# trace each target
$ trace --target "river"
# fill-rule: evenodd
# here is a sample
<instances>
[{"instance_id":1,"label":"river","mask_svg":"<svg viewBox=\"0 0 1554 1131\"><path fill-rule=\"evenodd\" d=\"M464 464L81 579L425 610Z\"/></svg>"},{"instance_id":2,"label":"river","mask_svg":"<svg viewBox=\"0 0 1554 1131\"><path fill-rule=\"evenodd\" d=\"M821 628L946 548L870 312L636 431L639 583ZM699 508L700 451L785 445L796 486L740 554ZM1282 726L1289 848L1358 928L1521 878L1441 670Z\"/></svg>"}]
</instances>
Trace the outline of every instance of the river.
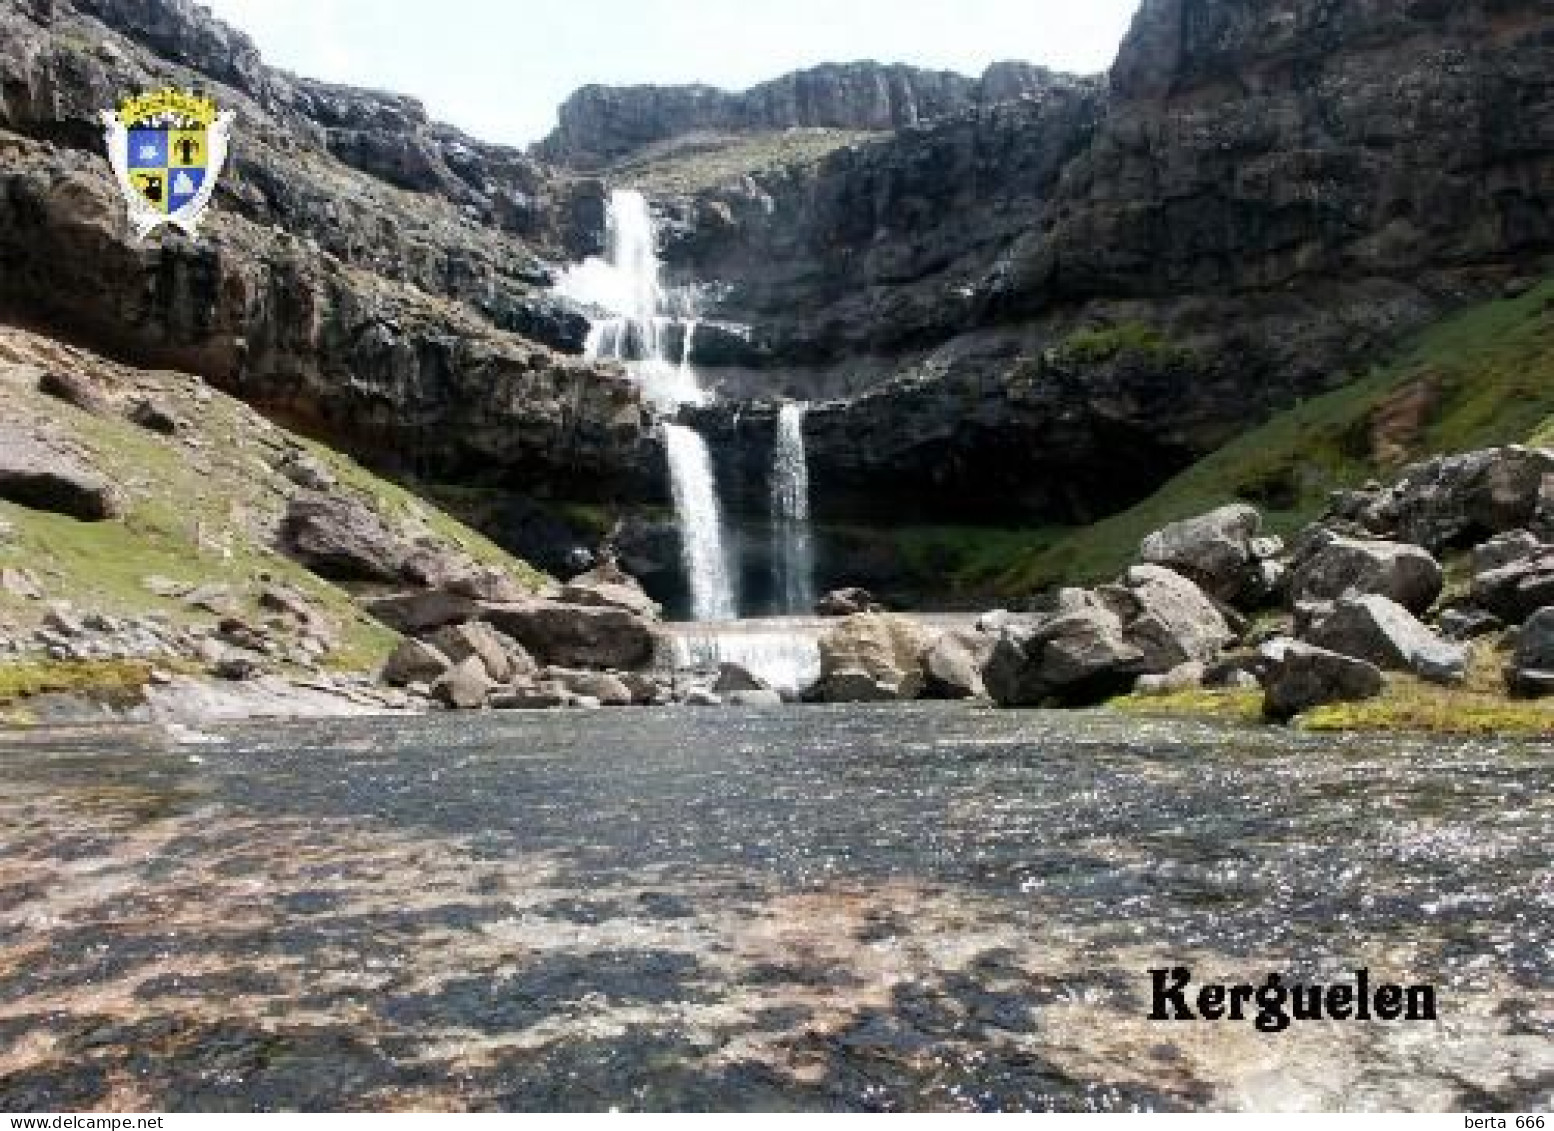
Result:
<instances>
[{"instance_id":1,"label":"river","mask_svg":"<svg viewBox=\"0 0 1554 1131\"><path fill-rule=\"evenodd\" d=\"M999 712L927 706L456 715L237 726L179 740L156 728L16 732L0 738L0 1109L1059 1109L1548 1107L1554 1071L1550 854L1554 744L1510 741L1311 736L1279 730L1136 720L1105 712ZM1306 1023L1269 1035L1245 1023L1149 1022L1149 968L1178 965L1200 980L1345 979L1353 969L1438 988L1439 1022Z\"/></svg>"}]
</instances>

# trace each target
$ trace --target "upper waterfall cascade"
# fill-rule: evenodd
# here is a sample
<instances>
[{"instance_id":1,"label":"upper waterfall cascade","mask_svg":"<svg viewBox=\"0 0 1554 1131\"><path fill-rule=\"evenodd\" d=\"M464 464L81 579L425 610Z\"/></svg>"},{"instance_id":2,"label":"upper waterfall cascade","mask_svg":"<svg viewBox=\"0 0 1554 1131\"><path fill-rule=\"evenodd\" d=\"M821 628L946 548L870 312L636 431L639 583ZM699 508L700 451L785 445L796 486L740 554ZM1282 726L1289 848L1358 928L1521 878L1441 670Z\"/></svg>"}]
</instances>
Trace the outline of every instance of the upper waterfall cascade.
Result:
<instances>
[{"instance_id":1,"label":"upper waterfall cascade","mask_svg":"<svg viewBox=\"0 0 1554 1131\"><path fill-rule=\"evenodd\" d=\"M608 204L606 257L592 257L568 270L557 285L557 292L582 304L609 312L591 323L584 356L621 361L651 403L669 413L682 405L707 403L711 394L701 388L691 361L696 326L694 292L663 287L653 218L646 197L634 190L614 190ZM691 592L692 614L697 620L723 620L737 617L737 602L724 540L721 511L711 460L703 438L687 426L668 424L663 428L676 516L682 542L682 560Z\"/></svg>"}]
</instances>

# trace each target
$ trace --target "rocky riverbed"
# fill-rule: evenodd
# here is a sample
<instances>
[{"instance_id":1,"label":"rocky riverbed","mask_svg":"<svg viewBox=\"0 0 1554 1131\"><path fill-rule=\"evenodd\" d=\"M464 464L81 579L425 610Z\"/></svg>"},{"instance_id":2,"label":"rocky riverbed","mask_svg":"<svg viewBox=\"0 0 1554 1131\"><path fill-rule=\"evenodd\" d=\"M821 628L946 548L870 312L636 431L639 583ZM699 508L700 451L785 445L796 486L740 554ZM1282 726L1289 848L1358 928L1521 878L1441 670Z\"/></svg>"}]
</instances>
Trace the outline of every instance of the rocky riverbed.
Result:
<instances>
[{"instance_id":1,"label":"rocky riverbed","mask_svg":"<svg viewBox=\"0 0 1554 1131\"><path fill-rule=\"evenodd\" d=\"M1554 1071L1549 916L1550 743L1308 737L1287 731L1134 721L1096 712L1004 713L910 704L779 713L638 711L329 721L169 735L155 728L11 733L0 746L8 781L0 816L0 1109L540 1108L823 1109L1538 1108L1550 1104ZM1180 963L1202 978L1331 980L1354 969L1438 987L1436 1023L1303 1024L1270 1036L1243 1024L1150 1023L1148 969Z\"/></svg>"}]
</instances>

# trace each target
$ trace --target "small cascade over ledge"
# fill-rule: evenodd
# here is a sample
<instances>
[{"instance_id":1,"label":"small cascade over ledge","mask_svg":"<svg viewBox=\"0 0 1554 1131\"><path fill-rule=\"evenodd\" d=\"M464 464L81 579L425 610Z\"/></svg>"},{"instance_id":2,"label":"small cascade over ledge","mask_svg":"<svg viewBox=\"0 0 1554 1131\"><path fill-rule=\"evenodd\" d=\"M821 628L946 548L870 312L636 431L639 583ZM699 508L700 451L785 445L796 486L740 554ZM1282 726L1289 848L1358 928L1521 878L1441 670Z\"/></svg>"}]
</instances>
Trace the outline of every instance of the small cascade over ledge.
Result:
<instances>
[{"instance_id":1,"label":"small cascade over ledge","mask_svg":"<svg viewBox=\"0 0 1554 1131\"><path fill-rule=\"evenodd\" d=\"M669 414L684 405L707 404L712 395L701 388L691 361L696 325L694 295L688 291L663 288L654 221L646 198L638 190L613 190L607 211L607 252L604 258L592 257L570 268L557 285L558 293L609 313L591 324L584 356L620 361L652 405ZM665 423L663 432L677 523L681 537L683 565L691 594L692 614L697 620L733 620L739 612L725 545L722 515L712 464L704 439L688 426Z\"/></svg>"}]
</instances>

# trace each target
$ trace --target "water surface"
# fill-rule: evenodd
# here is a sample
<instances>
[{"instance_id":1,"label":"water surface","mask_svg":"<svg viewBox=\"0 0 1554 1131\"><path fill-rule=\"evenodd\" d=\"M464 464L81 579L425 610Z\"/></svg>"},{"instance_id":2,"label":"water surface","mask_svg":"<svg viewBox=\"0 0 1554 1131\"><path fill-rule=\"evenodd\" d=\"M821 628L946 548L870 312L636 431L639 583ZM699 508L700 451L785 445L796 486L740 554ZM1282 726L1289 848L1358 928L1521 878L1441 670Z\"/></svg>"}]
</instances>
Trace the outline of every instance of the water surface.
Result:
<instances>
[{"instance_id":1,"label":"water surface","mask_svg":"<svg viewBox=\"0 0 1554 1131\"><path fill-rule=\"evenodd\" d=\"M233 727L195 746L150 729L31 733L0 740L0 1109L553 1108L1055 1109L1548 1107L1554 1078L1550 850L1552 743L1320 736L1125 719L1104 713L992 712L928 706L462 715ZM1270 972L1333 981L1364 965L1377 977L1437 985L1442 1019L1430 1025L1313 1023L1266 1035L1245 1024L1150 1023L1148 968L1179 963L1203 979L1260 981Z\"/></svg>"}]
</instances>

